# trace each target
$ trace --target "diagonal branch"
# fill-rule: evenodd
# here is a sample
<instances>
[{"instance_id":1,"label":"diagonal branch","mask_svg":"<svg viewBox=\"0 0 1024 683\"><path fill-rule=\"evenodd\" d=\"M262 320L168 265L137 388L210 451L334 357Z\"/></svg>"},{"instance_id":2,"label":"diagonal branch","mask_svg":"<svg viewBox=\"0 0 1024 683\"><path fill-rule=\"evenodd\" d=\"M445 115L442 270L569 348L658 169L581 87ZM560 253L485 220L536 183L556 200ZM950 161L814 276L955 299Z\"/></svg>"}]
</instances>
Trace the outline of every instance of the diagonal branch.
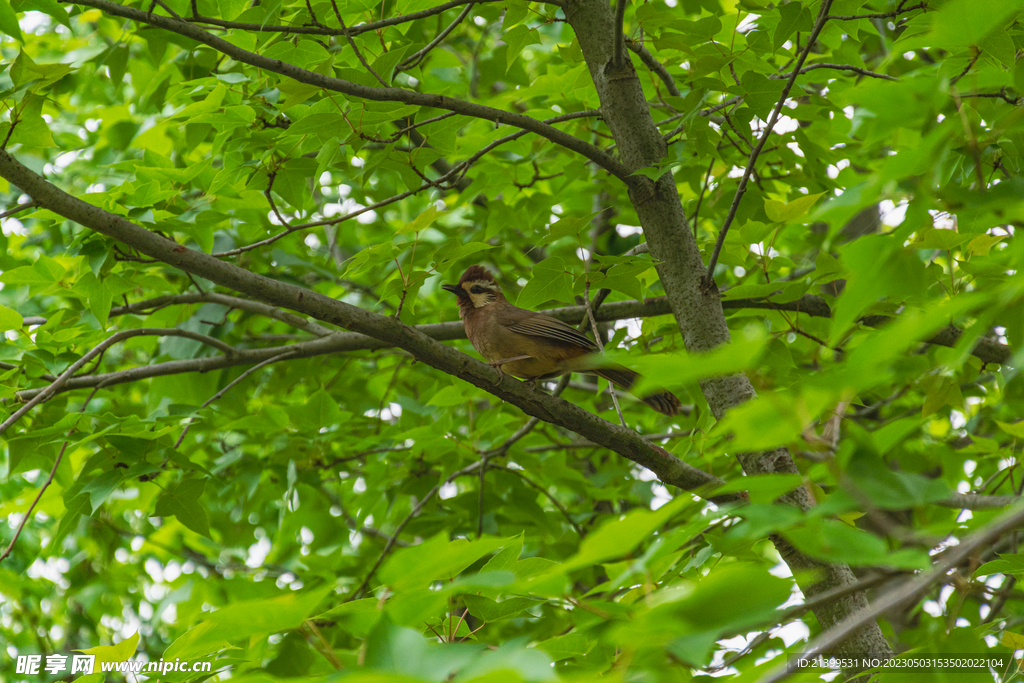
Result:
<instances>
[{"instance_id":1,"label":"diagonal branch","mask_svg":"<svg viewBox=\"0 0 1024 683\"><path fill-rule=\"evenodd\" d=\"M361 85L335 77L326 76L248 51L189 23L124 6L109 0L80 0L77 4L101 10L105 13L171 31L206 45L235 60L257 68L291 78L299 82L365 100L399 102L417 106L448 110L464 115L513 126L537 134L586 158L625 182L631 175L622 164L600 148L531 117L442 95L419 92L396 87L373 87Z\"/></svg>"},{"instance_id":2,"label":"diagonal branch","mask_svg":"<svg viewBox=\"0 0 1024 683\"><path fill-rule=\"evenodd\" d=\"M443 30L429 43L423 48L412 55L396 67L395 73L413 68L419 64L425 56L446 38L468 15L473 8L475 2L471 1L451 24Z\"/></svg>"},{"instance_id":3,"label":"diagonal branch","mask_svg":"<svg viewBox=\"0 0 1024 683\"><path fill-rule=\"evenodd\" d=\"M87 203L66 193L20 163L5 151L0 151L0 175L25 192L42 206L90 229L119 241L150 257L220 285L368 336L403 349L425 364L462 379L518 407L530 415L572 431L621 455L654 472L664 483L705 494L722 482L719 478L694 468L666 451L647 442L636 432L608 422L562 399L531 390L519 381L498 383L499 375L495 369L435 340L391 317L382 316L303 288L253 273L204 253L186 248L162 236L134 224L122 217ZM742 499L732 495L710 498L714 503Z\"/></svg>"},{"instance_id":4,"label":"diagonal branch","mask_svg":"<svg viewBox=\"0 0 1024 683\"><path fill-rule=\"evenodd\" d=\"M194 15L185 19L185 21L228 29L276 33L337 36L346 34L346 30L327 27L306 25L298 26L276 25L231 21L199 15ZM347 29L350 35L356 35L414 21L443 13L449 9L468 4L498 2L503 0L450 0L452 1L428 9L377 21L357 25Z\"/></svg>"},{"instance_id":5,"label":"diagonal branch","mask_svg":"<svg viewBox=\"0 0 1024 683\"><path fill-rule=\"evenodd\" d=\"M648 68L652 72L656 74L663 82L671 95L677 97L682 96L676 84L674 79L665 66L655 58L653 54L645 47L641 41L633 40L626 38L625 43L628 48L635 53Z\"/></svg>"},{"instance_id":6,"label":"diagonal branch","mask_svg":"<svg viewBox=\"0 0 1024 683\"><path fill-rule=\"evenodd\" d=\"M234 348L210 337L189 331L172 328L168 329L158 328L140 328L116 332L93 348L70 366L49 385L37 393L24 405L8 417L0 426L0 435L13 424L33 408L57 393L61 386L68 382L74 374L94 358L102 354L107 349L116 344L127 339L138 336L177 336L200 340L234 354Z\"/></svg>"},{"instance_id":7,"label":"diagonal branch","mask_svg":"<svg viewBox=\"0 0 1024 683\"><path fill-rule=\"evenodd\" d=\"M56 393L102 385L113 385L168 375L211 371L225 368L262 362L287 348L294 358L306 358L337 353L388 348L394 345L358 333L337 332L285 310L256 301L217 293L189 293L165 296L111 309L111 317L142 312L172 305L206 302L219 303L276 319L320 337L315 340L300 342L284 347L237 350L230 355L164 362L107 373L72 377ZM631 300L607 303L595 310L594 315L598 322L672 314L666 297L655 297L643 301ZM814 317L830 317L832 312L823 300L813 295L806 295L800 299L780 304L758 299L736 299L722 302L724 309L742 309L749 308L797 312ZM993 339L983 337L977 341L971 353L986 363L1006 364L1014 356L1012 348ZM465 331L461 321L415 325L417 331L437 341L465 339ZM927 339L925 343L954 348L964 332L955 327L949 326ZM541 312L571 324L578 323L586 314L584 306L549 309ZM891 319L885 316L871 316L860 321L870 327L880 327ZM25 389L16 394L18 401L28 401L43 389ZM13 369L15 365L3 363L0 368ZM43 375L43 379L53 381L53 377Z\"/></svg>"},{"instance_id":8,"label":"diagonal branch","mask_svg":"<svg viewBox=\"0 0 1024 683\"><path fill-rule=\"evenodd\" d=\"M873 601L865 611L851 615L827 630L809 643L798 657L810 659L830 651L857 629L890 611L917 600L935 583L942 580L949 572L966 560L974 553L991 544L1002 535L1020 527L1024 522L1024 506L1005 513L966 538L959 544L948 549L939 563L929 572L918 576L895 588ZM788 677L793 672L782 669L761 680L765 683L776 683Z\"/></svg>"}]
</instances>

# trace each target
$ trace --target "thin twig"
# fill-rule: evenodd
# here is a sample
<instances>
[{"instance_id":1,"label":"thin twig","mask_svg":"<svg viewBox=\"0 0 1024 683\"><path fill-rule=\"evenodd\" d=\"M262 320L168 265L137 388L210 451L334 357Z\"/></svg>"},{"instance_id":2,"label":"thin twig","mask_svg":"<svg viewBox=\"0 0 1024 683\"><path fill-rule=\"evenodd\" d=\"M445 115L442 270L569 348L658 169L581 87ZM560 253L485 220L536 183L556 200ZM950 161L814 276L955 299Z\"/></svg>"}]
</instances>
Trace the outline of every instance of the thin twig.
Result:
<instances>
[{"instance_id":1,"label":"thin twig","mask_svg":"<svg viewBox=\"0 0 1024 683\"><path fill-rule=\"evenodd\" d=\"M223 29L237 29L245 31L292 34L306 34L332 36L345 35L345 30L332 28L325 26L292 26L230 21L198 15L193 15L185 20L191 23L204 24ZM468 2L499 2L503 0L452 0L446 3L421 11L357 25L350 28L346 32L353 36L421 19L440 14L450 9L464 5Z\"/></svg>"},{"instance_id":2,"label":"thin twig","mask_svg":"<svg viewBox=\"0 0 1024 683\"><path fill-rule=\"evenodd\" d=\"M200 406L199 410L203 409L219 398L250 375L261 368L277 361L285 359L293 354L289 351L270 358L247 369L234 380L229 383ZM193 416L186 425L173 448L177 449L180 445L187 434L190 428L197 418Z\"/></svg>"},{"instance_id":3,"label":"thin twig","mask_svg":"<svg viewBox=\"0 0 1024 683\"><path fill-rule=\"evenodd\" d=\"M20 408L7 418L0 426L0 434L33 408L57 393L58 389L93 358L102 353L112 345L136 336L176 336L197 339L226 350L231 354L237 352L234 348L210 337L193 332L177 329L147 328L141 328L132 330L126 330L115 333L92 349L74 363L51 383L37 393ZM96 385L103 385L103 380Z\"/></svg>"},{"instance_id":4,"label":"thin twig","mask_svg":"<svg viewBox=\"0 0 1024 683\"><path fill-rule=\"evenodd\" d=\"M698 198L694 213L691 220L693 227L694 236L696 237L697 231L697 225L699 217L699 213L703 199L707 192L709 185L711 173L716 159L712 159L708 167L705 177L702 190Z\"/></svg>"},{"instance_id":5,"label":"thin twig","mask_svg":"<svg viewBox=\"0 0 1024 683\"><path fill-rule=\"evenodd\" d=\"M447 182L457 182L473 164L488 152L501 145L519 138L530 131L523 129L492 142L464 161L456 165L449 171L435 180L425 180L421 186L398 194L340 217L288 227L281 232L266 239L228 251L212 254L216 257L234 256L272 243L294 232L310 228L335 225L365 213L394 203L431 187L437 187ZM546 120L545 123L551 124L581 118L601 116L598 110L587 110L563 115ZM425 177L420 173L421 178Z\"/></svg>"},{"instance_id":6,"label":"thin twig","mask_svg":"<svg viewBox=\"0 0 1024 683\"><path fill-rule=\"evenodd\" d=\"M555 506L577 533L580 538L583 538L586 534L585 530L572 518L568 510L544 487L530 479L521 471L500 465L493 464L489 466L494 469L499 469L513 474L521 479L526 483L540 492Z\"/></svg>"},{"instance_id":7,"label":"thin twig","mask_svg":"<svg viewBox=\"0 0 1024 683\"><path fill-rule=\"evenodd\" d=\"M473 8L475 1L471 1L453 22L436 36L434 40L402 62L395 70L396 73L413 68L419 64L425 56L450 34L468 15Z\"/></svg>"},{"instance_id":8,"label":"thin twig","mask_svg":"<svg viewBox=\"0 0 1024 683\"><path fill-rule=\"evenodd\" d=\"M713 286L714 270L728 231L734 218L757 160L778 119L781 110L818 36L829 18L828 11L832 4L832 0L823 0L817 20L792 72L756 146L751 152L732 203L717 240L707 267L705 287L709 289Z\"/></svg>"},{"instance_id":9,"label":"thin twig","mask_svg":"<svg viewBox=\"0 0 1024 683\"><path fill-rule=\"evenodd\" d=\"M655 74L660 78L668 90L670 95L680 98L681 94L672 76L664 65L655 58L646 48L641 41L633 40L625 37L625 43L629 49L639 56L642 62Z\"/></svg>"},{"instance_id":10,"label":"thin twig","mask_svg":"<svg viewBox=\"0 0 1024 683\"><path fill-rule=\"evenodd\" d=\"M365 69L386 89L390 85L382 79L370 66L355 43L352 33L347 28L339 10L337 5L336 0L331 0L331 4L343 33L357 58Z\"/></svg>"},{"instance_id":11,"label":"thin twig","mask_svg":"<svg viewBox=\"0 0 1024 683\"><path fill-rule=\"evenodd\" d=\"M584 300L587 313L595 339L595 341L602 355L604 351L604 346L598 326L591 306L590 295L590 287L589 278L585 275L589 275L589 268L586 264L590 261L588 258L585 262L585 269ZM621 410L613 384L609 379L608 381L609 393L619 418L622 426L628 428Z\"/></svg>"},{"instance_id":12,"label":"thin twig","mask_svg":"<svg viewBox=\"0 0 1024 683\"><path fill-rule=\"evenodd\" d=\"M895 11L884 13L878 13L855 15L829 15L827 19L844 20L879 19L892 18L915 10L922 9L928 10L928 6L924 1L919 4L911 7L903 8L899 8Z\"/></svg>"},{"instance_id":13,"label":"thin twig","mask_svg":"<svg viewBox=\"0 0 1024 683\"><path fill-rule=\"evenodd\" d=\"M863 68L850 65L830 63L816 63L802 68L799 72L801 75L819 69L832 69L853 72L864 76L893 81L899 81L899 79L890 75L877 73ZM786 77L781 74L774 74L768 77L776 80Z\"/></svg>"},{"instance_id":14,"label":"thin twig","mask_svg":"<svg viewBox=\"0 0 1024 683\"><path fill-rule=\"evenodd\" d=\"M5 550L0 556L0 562L7 558L13 550L13 548L26 524L31 517L34 510L39 501L53 480L57 469L69 444L69 439L70 438L66 438L62 445L47 479L43 484L33 501L22 518L14 534L12 539ZM78 412L83 414L96 393L100 390L101 386L95 387ZM76 430L73 428L68 432L68 437Z\"/></svg>"},{"instance_id":15,"label":"thin twig","mask_svg":"<svg viewBox=\"0 0 1024 683\"><path fill-rule=\"evenodd\" d=\"M7 218L28 208L36 206L38 204L33 200L20 204L7 210L0 214L0 219Z\"/></svg>"},{"instance_id":16,"label":"thin twig","mask_svg":"<svg viewBox=\"0 0 1024 683\"><path fill-rule=\"evenodd\" d=\"M452 474L442 483L436 485L420 499L410 512L399 524L389 539L374 565L360 585L345 602L353 601L364 592L377 571L394 546L400 534L407 524L420 513L425 506L438 492L442 486L446 485L457 478L475 472L481 465L479 460Z\"/></svg>"}]
</instances>

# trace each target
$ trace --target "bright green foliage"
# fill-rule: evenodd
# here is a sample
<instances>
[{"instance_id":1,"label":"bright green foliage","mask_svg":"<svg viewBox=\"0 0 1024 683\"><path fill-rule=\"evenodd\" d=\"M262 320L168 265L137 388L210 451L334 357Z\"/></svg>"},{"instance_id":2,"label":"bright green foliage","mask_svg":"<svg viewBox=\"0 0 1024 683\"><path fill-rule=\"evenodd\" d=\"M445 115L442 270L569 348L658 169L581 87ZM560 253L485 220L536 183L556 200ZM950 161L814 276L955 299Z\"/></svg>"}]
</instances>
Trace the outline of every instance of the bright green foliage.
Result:
<instances>
[{"instance_id":1,"label":"bright green foliage","mask_svg":"<svg viewBox=\"0 0 1024 683\"><path fill-rule=\"evenodd\" d=\"M674 420L620 394L627 423L691 464L749 492L749 504L722 509L662 485L638 465L543 422L506 450L496 452L528 419L520 410L391 348L282 359L244 376L258 361L217 365L227 346L244 353L311 341L325 329L239 301L186 298L200 291L247 297L148 259L43 207L29 207L4 220L0 242L0 397L5 418L17 409L16 392L41 388L116 330L178 327L195 337L139 336L114 346L80 373L99 376L38 406L6 431L0 497L4 549L59 458L58 467L0 571L0 679L15 680L13 655L108 647L136 635L148 659L208 659L236 680L314 679L333 674L350 681L678 681L718 665L749 642L751 651L730 664L743 680L755 680L820 628L811 613L782 613L796 586L768 536L776 533L816 560L906 572L930 567L929 550L980 527L1000 511L944 508L953 493L1019 494L1024 384L1018 372L1024 339L1024 164L1024 26L1018 0L926 0L929 12L890 0L837 0L805 67L786 101L724 242L717 272L734 343L703 358L687 355L674 317L664 314L607 334L612 354L694 407ZM197 251L414 325L458 320L454 298L439 288L476 262L494 270L509 300L533 309L577 304L587 280L616 301L664 294L649 255L624 255L644 239L624 184L575 152L519 128L438 109L340 94L253 66L180 34L114 15L100 1L0 0L4 149L65 191ZM465 8L362 32L359 25L437 7L440 0L130 2L126 6L161 17L203 15L194 25L243 50L325 76L446 96L543 120L599 108L588 66L560 7L516 0L477 3L436 48L419 55ZM739 177L819 12L817 0L652 0L626 4L624 32L668 68L679 96L630 52L656 122L670 138L668 157L643 175L673 174L706 263L733 201ZM1006 536L882 629L897 647L934 653L1005 652L1019 637L1024 607L1010 577L1024 574L1017 541ZM716 423L699 389L702 378L746 371L760 395ZM790 446L803 476L742 479L736 451ZM601 119L587 115L551 125L607 150L614 142ZM562 397L617 422L608 395L574 383ZM821 505L806 514L770 502L796 486L809 486ZM833 452L818 436L838 405L845 417ZM821 297L832 317L813 317L795 306L805 294ZM5 210L29 199L0 180ZM952 324L964 333L942 345L924 344ZM339 31L339 19L353 29L358 55ZM971 355L979 341L999 357ZM165 681L204 680L179 671Z\"/></svg>"}]
</instances>

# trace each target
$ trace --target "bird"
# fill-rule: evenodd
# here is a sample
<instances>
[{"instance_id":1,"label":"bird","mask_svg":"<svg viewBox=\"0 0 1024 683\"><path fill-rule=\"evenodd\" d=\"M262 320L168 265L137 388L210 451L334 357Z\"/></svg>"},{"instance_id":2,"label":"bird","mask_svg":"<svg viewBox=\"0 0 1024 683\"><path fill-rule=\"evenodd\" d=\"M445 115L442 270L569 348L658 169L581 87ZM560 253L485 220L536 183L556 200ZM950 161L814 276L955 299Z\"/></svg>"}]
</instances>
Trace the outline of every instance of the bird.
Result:
<instances>
[{"instance_id":1,"label":"bird","mask_svg":"<svg viewBox=\"0 0 1024 683\"><path fill-rule=\"evenodd\" d=\"M456 295L460 314L467 336L474 347L502 376L506 373L531 383L574 372L585 372L599 376L627 390L633 386L640 374L619 365L608 364L598 367L594 357L599 351L598 346L575 328L553 317L518 307L507 301L492 274L479 264L468 267L456 285L444 284L441 288ZM670 416L677 415L682 408L679 399L667 390L640 397L642 401L658 412Z\"/></svg>"}]
</instances>

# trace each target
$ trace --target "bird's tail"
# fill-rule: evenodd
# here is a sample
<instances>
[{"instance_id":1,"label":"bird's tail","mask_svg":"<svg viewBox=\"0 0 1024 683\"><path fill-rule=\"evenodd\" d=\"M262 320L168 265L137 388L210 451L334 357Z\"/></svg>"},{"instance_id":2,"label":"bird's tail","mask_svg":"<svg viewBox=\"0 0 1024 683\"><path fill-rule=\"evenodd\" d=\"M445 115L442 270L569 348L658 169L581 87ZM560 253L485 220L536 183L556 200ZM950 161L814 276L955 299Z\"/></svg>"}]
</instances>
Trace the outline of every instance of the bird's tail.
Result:
<instances>
[{"instance_id":1,"label":"bird's tail","mask_svg":"<svg viewBox=\"0 0 1024 683\"><path fill-rule=\"evenodd\" d=\"M591 368L590 372L628 390L633 386L640 374L621 366ZM652 408L658 412L670 416L679 414L682 407L678 398L667 390L639 397Z\"/></svg>"}]
</instances>

